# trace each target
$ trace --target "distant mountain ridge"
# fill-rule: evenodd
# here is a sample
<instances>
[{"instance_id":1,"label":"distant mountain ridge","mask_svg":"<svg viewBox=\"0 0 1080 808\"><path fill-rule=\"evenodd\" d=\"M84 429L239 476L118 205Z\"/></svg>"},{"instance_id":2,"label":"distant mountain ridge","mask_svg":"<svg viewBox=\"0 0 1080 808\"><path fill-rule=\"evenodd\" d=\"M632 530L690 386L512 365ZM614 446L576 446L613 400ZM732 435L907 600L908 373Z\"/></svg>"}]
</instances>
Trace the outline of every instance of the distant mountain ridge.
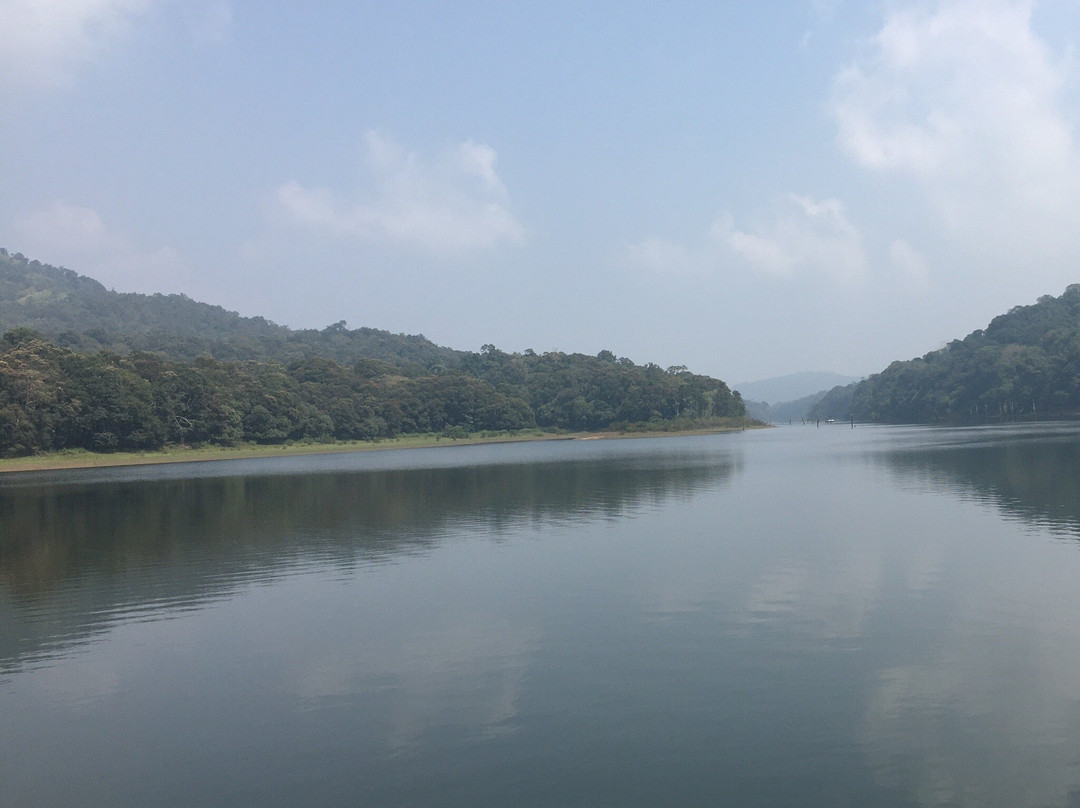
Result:
<instances>
[{"instance_id":1,"label":"distant mountain ridge","mask_svg":"<svg viewBox=\"0 0 1080 808\"><path fill-rule=\"evenodd\" d=\"M219 306L198 302L184 295L118 293L69 269L55 267L0 248L0 334L16 326L31 327L64 347L79 351L109 350L120 353L137 350L153 352L173 360L187 361L204 354L220 360L274 360L287 363L318 356L349 365L360 359L377 359L402 367L415 367L427 370L457 366L465 353L436 345L421 335L398 334L371 328L348 329L343 321L321 330L294 330L259 317L244 317Z\"/></svg>"},{"instance_id":2,"label":"distant mountain ridge","mask_svg":"<svg viewBox=\"0 0 1080 808\"><path fill-rule=\"evenodd\" d=\"M738 390L745 400L751 400L775 405L786 402L793 402L840 385L845 385L857 381L859 377L824 371L806 371L749 382L736 383L733 388Z\"/></svg>"},{"instance_id":3,"label":"distant mountain ridge","mask_svg":"<svg viewBox=\"0 0 1080 808\"><path fill-rule=\"evenodd\" d=\"M920 358L892 363L889 367L859 383L833 389L811 410L811 417L894 423L972 422L1080 416L1080 284L1072 284L1059 297L1043 296L1033 305L1018 306L992 320L989 325Z\"/></svg>"},{"instance_id":4,"label":"distant mountain ridge","mask_svg":"<svg viewBox=\"0 0 1080 808\"><path fill-rule=\"evenodd\" d=\"M858 378L824 371L818 372L802 372L750 382L741 383L734 386L742 395L749 415L764 422L776 424L792 422L807 417L811 409L835 386L849 384Z\"/></svg>"},{"instance_id":5,"label":"distant mountain ridge","mask_svg":"<svg viewBox=\"0 0 1080 808\"><path fill-rule=\"evenodd\" d=\"M771 405L766 402L748 400L744 401L748 415L764 422L774 424L790 423L807 418L814 406L828 394L829 390L820 390L812 394L792 401L784 401Z\"/></svg>"}]
</instances>

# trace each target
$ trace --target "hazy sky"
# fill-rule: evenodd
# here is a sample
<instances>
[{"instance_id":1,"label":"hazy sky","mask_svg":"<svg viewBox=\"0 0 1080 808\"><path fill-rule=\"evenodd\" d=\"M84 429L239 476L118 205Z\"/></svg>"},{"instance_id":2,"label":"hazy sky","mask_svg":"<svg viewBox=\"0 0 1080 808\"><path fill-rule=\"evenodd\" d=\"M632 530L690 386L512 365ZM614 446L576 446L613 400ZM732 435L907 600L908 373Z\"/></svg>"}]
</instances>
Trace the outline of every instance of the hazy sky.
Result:
<instances>
[{"instance_id":1,"label":"hazy sky","mask_svg":"<svg viewBox=\"0 0 1080 808\"><path fill-rule=\"evenodd\" d=\"M893 2L794 0L787 2L471 2L212 0L0 0L0 246L87 274L120 291L175 292L300 328L339 322L416 333L459 349L600 351L743 381L808 369L863 374L942 346L1012 307L1080 281L1080 58L1080 0Z\"/></svg>"}]
</instances>

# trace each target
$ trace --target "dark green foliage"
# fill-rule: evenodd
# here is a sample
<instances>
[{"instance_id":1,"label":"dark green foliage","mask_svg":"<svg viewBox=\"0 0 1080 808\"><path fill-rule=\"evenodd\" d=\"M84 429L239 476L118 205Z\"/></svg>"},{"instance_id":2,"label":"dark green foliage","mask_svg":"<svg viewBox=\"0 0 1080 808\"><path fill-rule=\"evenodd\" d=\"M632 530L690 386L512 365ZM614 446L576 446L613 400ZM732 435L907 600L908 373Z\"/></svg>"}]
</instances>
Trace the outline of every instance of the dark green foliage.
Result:
<instances>
[{"instance_id":1,"label":"dark green foliage","mask_svg":"<svg viewBox=\"0 0 1080 808\"><path fill-rule=\"evenodd\" d=\"M162 446L165 429L153 411L153 400L150 383L138 375L130 363L119 357L104 353L88 356L66 353L59 356L60 383L55 396L57 415L53 430L53 441L60 446L79 447L96 451L135 450Z\"/></svg>"},{"instance_id":2,"label":"dark green foliage","mask_svg":"<svg viewBox=\"0 0 1080 808\"><path fill-rule=\"evenodd\" d=\"M157 449L165 445L257 443L272 444L293 441L368 440L413 433L440 433L454 438L480 431L510 431L537 427L559 430L603 430L639 424L662 425L744 415L743 401L722 382L675 368L670 370L558 353L525 356L494 351L480 355L474 376L458 370L407 377L392 366L368 360L350 368L327 359L307 358L287 367L275 362L224 362L205 356L190 362L174 362L146 352L81 354L54 344L27 328L6 333L0 343L0 454L8 456L68 448L104 451Z\"/></svg>"},{"instance_id":3,"label":"dark green foliage","mask_svg":"<svg viewBox=\"0 0 1080 808\"><path fill-rule=\"evenodd\" d=\"M1021 418L1074 416L1080 413L1080 284L1069 286L1060 297L1043 296L1035 305L1017 307L993 320L985 330L979 330L921 358L894 363L880 373L854 385L831 390L811 412L811 417L904 423L1011 420Z\"/></svg>"},{"instance_id":4,"label":"dark green foliage","mask_svg":"<svg viewBox=\"0 0 1080 808\"><path fill-rule=\"evenodd\" d=\"M638 366L626 359L616 361L611 351L603 351L596 357L558 352L511 354L486 346L489 350L470 355L462 362L463 369L490 383L495 389L528 401L539 427L574 430L601 430L633 423L671 420L687 417L745 416L743 401L720 380L693 374L681 366L664 370L655 365Z\"/></svg>"}]
</instances>

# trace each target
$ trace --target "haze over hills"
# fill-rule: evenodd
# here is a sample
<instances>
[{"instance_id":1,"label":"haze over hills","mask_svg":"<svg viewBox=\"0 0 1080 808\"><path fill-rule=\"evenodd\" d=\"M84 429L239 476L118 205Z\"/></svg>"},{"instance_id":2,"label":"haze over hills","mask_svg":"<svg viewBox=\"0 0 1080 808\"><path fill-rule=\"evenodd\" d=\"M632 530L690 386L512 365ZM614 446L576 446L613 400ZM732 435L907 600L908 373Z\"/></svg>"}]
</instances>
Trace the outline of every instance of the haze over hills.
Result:
<instances>
[{"instance_id":1,"label":"haze over hills","mask_svg":"<svg viewBox=\"0 0 1080 808\"><path fill-rule=\"evenodd\" d=\"M830 372L802 372L751 382L740 383L736 387L743 396L748 415L756 419L773 424L789 423L805 418L815 404L823 398L832 387L855 382L858 378Z\"/></svg>"},{"instance_id":2,"label":"haze over hills","mask_svg":"<svg viewBox=\"0 0 1080 808\"><path fill-rule=\"evenodd\" d=\"M741 382L734 385L740 392L744 399L767 403L774 405L784 402L792 402L820 392L824 392L836 386L846 385L856 381L859 377L824 371L818 372L809 371L796 373L749 382Z\"/></svg>"},{"instance_id":3,"label":"haze over hills","mask_svg":"<svg viewBox=\"0 0 1080 808\"><path fill-rule=\"evenodd\" d=\"M815 405L828 394L829 390L820 390L810 395L791 401L786 401L771 405L767 402L748 400L744 401L748 416L770 424L776 424L793 423L808 418Z\"/></svg>"},{"instance_id":4,"label":"haze over hills","mask_svg":"<svg viewBox=\"0 0 1080 808\"><path fill-rule=\"evenodd\" d=\"M417 366L426 370L456 366L465 353L436 345L421 335L396 334L371 328L348 329L343 321L323 329L293 330L259 317L248 317L180 295L120 293L107 289L95 280L65 268L54 267L0 248L0 334L14 326L29 326L60 345L79 351L109 350L120 353L136 350L153 352L173 360L190 360L204 354L220 360L274 360L286 363L317 356L348 364L362 358L382 360L401 367Z\"/></svg>"},{"instance_id":5,"label":"haze over hills","mask_svg":"<svg viewBox=\"0 0 1080 808\"><path fill-rule=\"evenodd\" d=\"M811 417L897 423L976 422L1055 417L1077 417L1080 413L1080 284L1072 284L1058 297L1044 295L1034 305L1018 306L992 320L989 325L920 358L894 362L884 370L850 386L833 388L811 411Z\"/></svg>"},{"instance_id":6,"label":"haze over hills","mask_svg":"<svg viewBox=\"0 0 1080 808\"><path fill-rule=\"evenodd\" d=\"M19 326L31 327L62 348L87 355L104 349L120 357L144 351L167 363L189 363L202 356L218 362L275 362L291 371L319 357L351 369L366 361L363 371L370 378L389 378L391 367L399 377L418 379L441 373L457 373L474 380L457 392L475 400L500 394L498 407L509 406L515 414L484 419L473 413L461 423L535 424L565 428L601 429L612 423L672 419L691 412L708 416L742 414L746 398L751 415L777 423L802 417L894 422L933 422L1077 415L1080 411L1080 285L1072 285L1060 297L1044 296L1034 305L1017 307L964 338L920 358L896 363L863 381L822 392L822 386L851 378L827 372L799 373L738 385L742 397L732 404L732 390L721 381L695 375L680 367L638 366L605 350L601 359L575 354L509 354L487 345L480 354L438 346L421 335L406 335L336 323L320 330L293 330L259 317L247 317L180 295L120 294L92 279L0 249L0 334ZM417 419L375 416L365 409L364 426L344 427L344 414L327 434L350 435L392 434L395 430L458 426L453 415ZM251 429L251 435L284 437L303 433L281 425L271 431ZM692 381L696 404L676 393ZM721 406L708 405L699 395L713 389ZM652 390L647 407L637 400ZM426 396L423 384L409 396ZM242 429L221 434L243 435Z\"/></svg>"}]
</instances>

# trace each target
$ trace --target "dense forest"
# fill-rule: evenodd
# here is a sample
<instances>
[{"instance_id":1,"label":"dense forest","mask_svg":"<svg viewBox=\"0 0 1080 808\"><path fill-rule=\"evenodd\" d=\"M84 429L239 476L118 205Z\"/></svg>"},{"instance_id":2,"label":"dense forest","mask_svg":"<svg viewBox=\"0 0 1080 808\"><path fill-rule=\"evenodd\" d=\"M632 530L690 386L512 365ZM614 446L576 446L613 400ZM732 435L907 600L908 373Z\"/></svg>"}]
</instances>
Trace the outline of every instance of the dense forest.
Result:
<instances>
[{"instance_id":1,"label":"dense forest","mask_svg":"<svg viewBox=\"0 0 1080 808\"><path fill-rule=\"evenodd\" d=\"M745 419L744 403L724 382L677 367L639 366L606 350L595 356L554 352L506 353L488 344L478 353L446 350L422 338L364 329L347 330L342 323L317 332L296 332L257 318L249 319L178 296L119 295L82 276L4 253L0 259L0 323L7 329L0 341L0 455L9 456L71 448L96 451L145 450L178 445L370 440L424 432L459 437L478 432L530 429L592 431L718 423L716 419ZM216 347L189 359L186 355L197 338ZM183 311L202 318L195 335L184 320ZM117 318L107 334L101 324L113 311ZM141 316L141 330L130 323Z\"/></svg>"},{"instance_id":2,"label":"dense forest","mask_svg":"<svg viewBox=\"0 0 1080 808\"><path fill-rule=\"evenodd\" d=\"M1080 414L1080 284L1073 284L1060 297L1044 296L1033 305L1019 306L993 319L986 329L976 331L922 357L893 363L881 372L850 386L833 388L811 411L810 418L896 423L975 422L1073 416Z\"/></svg>"}]
</instances>

